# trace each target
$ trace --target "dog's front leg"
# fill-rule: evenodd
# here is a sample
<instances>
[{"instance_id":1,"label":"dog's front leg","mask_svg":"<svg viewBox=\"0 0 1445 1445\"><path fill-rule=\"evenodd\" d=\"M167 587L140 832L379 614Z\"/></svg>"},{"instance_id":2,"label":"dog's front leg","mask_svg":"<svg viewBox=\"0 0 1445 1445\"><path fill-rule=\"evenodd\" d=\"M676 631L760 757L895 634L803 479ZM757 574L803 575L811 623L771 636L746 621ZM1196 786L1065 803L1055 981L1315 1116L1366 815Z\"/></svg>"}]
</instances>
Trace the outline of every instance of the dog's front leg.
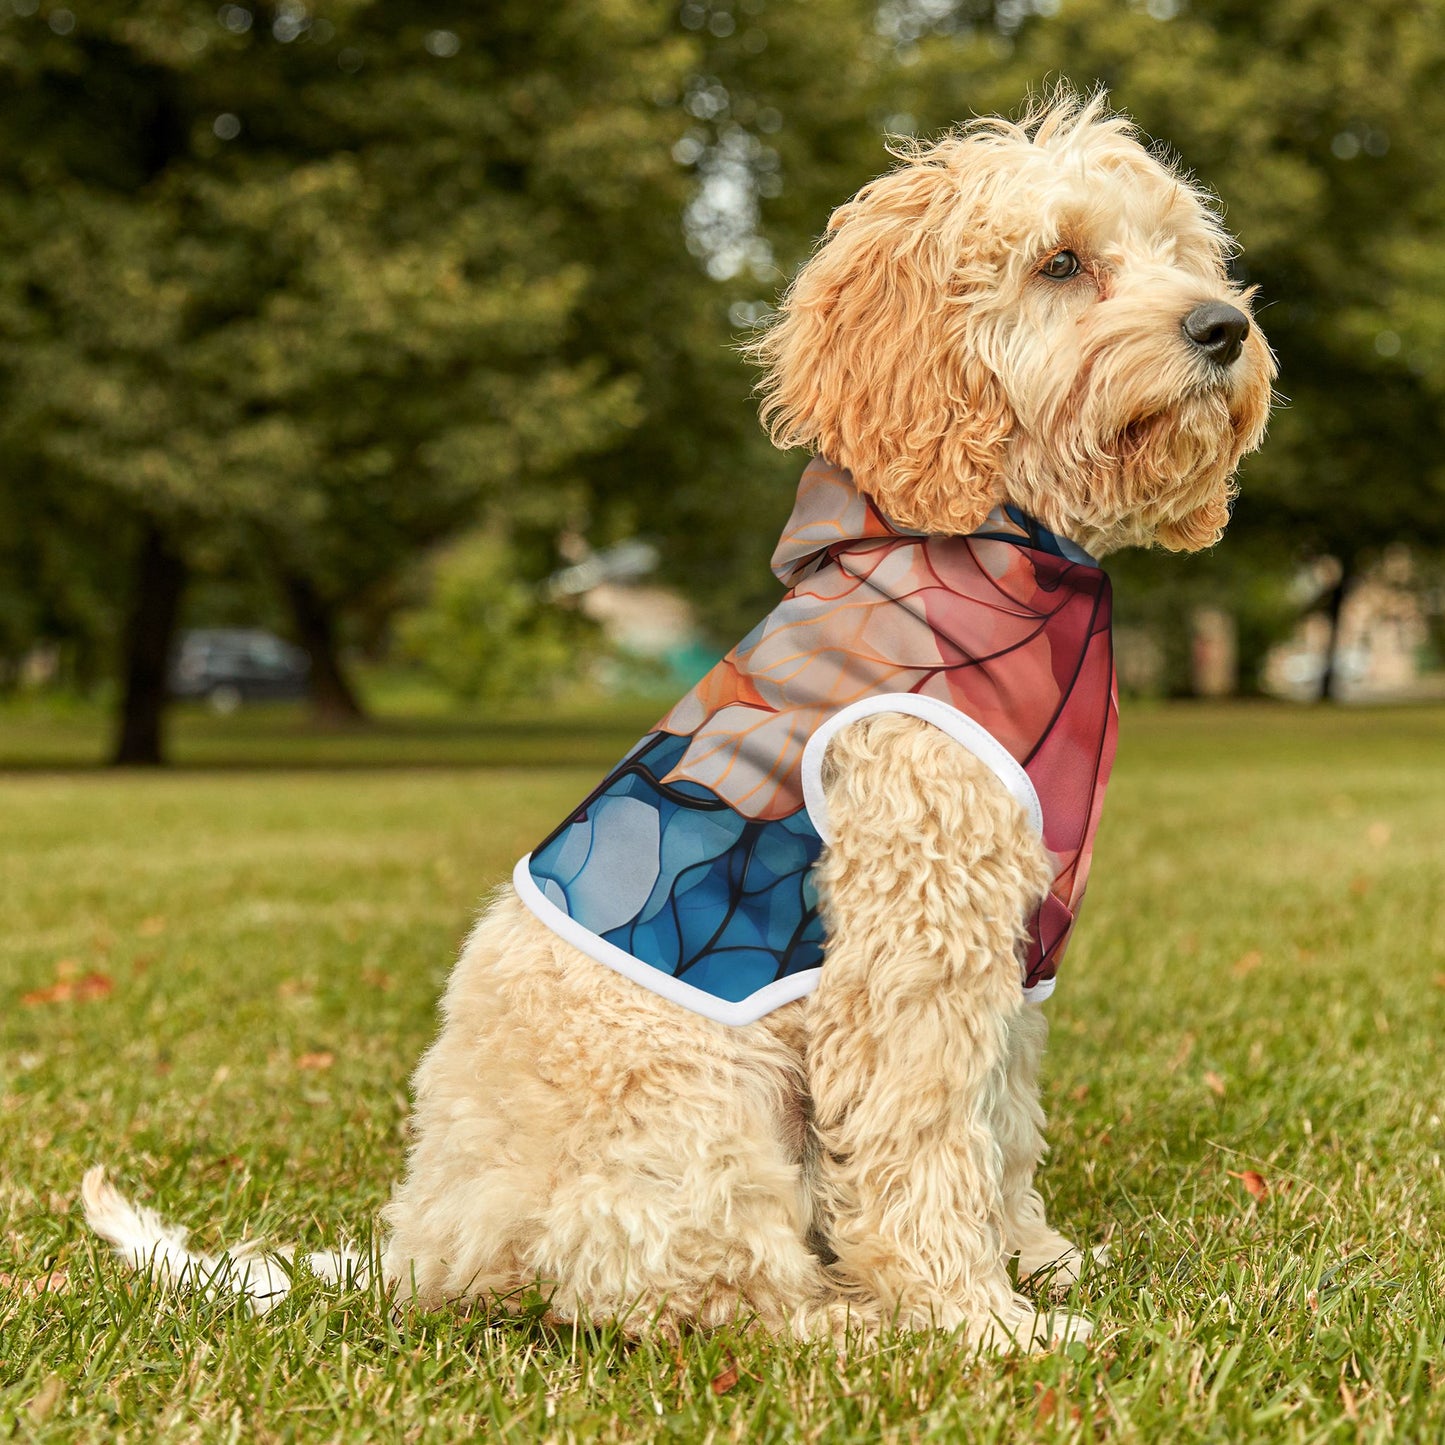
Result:
<instances>
[{"instance_id":1,"label":"dog's front leg","mask_svg":"<svg viewBox=\"0 0 1445 1445\"><path fill-rule=\"evenodd\" d=\"M1023 811L989 768L943 732L913 717L882 713L849 725L831 743L823 777L833 838L817 874L829 936L828 955L810 1011L809 1076L818 1142L818 1199L838 1277L865 1315L876 1311L906 1327L967 1327L970 1339L988 1345L1035 1345L1086 1334L1087 1322L1063 1317L1037 1318L1033 1304L1014 1294L1006 1270L1003 1155L995 1115L1005 1080L1011 1027L1022 1006L1018 956L1026 918L1051 878L1047 858Z\"/></svg>"}]
</instances>

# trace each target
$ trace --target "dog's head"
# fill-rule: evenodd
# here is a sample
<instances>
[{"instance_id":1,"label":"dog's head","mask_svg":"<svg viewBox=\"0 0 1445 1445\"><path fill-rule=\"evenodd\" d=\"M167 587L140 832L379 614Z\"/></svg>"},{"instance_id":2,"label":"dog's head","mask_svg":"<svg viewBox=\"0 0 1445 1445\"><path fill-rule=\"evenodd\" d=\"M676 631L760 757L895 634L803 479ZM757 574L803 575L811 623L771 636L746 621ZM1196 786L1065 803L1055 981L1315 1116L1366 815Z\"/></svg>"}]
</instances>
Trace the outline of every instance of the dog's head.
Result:
<instances>
[{"instance_id":1,"label":"dog's head","mask_svg":"<svg viewBox=\"0 0 1445 1445\"><path fill-rule=\"evenodd\" d=\"M776 319L751 349L765 367L763 416L779 446L809 446L845 467L892 521L921 531L961 533L977 529L993 506L1006 499L1095 552L1151 543L1189 551L1215 543L1227 522L1235 466L1264 435L1274 358L1225 268L1232 245L1209 198L1136 140L1132 126L1096 97L1086 103L1064 92L1039 105L1021 122L978 120L939 141L902 150L903 164L867 186L833 215L825 240L793 281Z\"/></svg>"}]
</instances>

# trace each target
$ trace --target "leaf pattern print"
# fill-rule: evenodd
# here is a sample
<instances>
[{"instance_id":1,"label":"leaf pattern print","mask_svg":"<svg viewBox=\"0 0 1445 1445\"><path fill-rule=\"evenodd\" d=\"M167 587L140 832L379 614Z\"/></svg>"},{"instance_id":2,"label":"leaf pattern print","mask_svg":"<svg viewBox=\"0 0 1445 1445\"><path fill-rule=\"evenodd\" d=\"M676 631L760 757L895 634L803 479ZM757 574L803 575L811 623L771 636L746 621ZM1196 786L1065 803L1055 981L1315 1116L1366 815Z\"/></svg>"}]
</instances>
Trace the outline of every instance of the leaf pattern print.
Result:
<instances>
[{"instance_id":1,"label":"leaf pattern print","mask_svg":"<svg viewBox=\"0 0 1445 1445\"><path fill-rule=\"evenodd\" d=\"M1013 510L997 511L980 533L964 537L923 536L894 528L858 490L847 472L819 459L808 467L772 565L789 590L783 600L689 692L532 858L531 873L548 902L625 952L721 998L744 998L756 988L821 962L823 939L809 873L822 847L803 805L801 762L808 739L832 713L869 696L907 692L945 702L985 728L1026 770L1043 804L1046 844L1057 860L1057 878L1032 923L1024 983L1031 988L1053 979L1082 897L1116 733L1108 578L1085 555Z\"/></svg>"}]
</instances>

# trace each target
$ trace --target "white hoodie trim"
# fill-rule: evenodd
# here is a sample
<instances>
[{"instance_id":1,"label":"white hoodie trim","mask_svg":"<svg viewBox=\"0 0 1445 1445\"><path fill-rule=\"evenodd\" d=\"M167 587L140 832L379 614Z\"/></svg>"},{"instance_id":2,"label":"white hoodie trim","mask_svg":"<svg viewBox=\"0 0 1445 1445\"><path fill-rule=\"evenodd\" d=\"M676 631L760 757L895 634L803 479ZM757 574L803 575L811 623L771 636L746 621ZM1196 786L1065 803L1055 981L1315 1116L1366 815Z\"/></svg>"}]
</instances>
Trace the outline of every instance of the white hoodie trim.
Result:
<instances>
[{"instance_id":1,"label":"white hoodie trim","mask_svg":"<svg viewBox=\"0 0 1445 1445\"><path fill-rule=\"evenodd\" d=\"M586 928L543 894L530 873L530 852L515 865L512 884L524 905L552 931L596 961L690 1011L729 1026L744 1026L817 989L823 965L778 979L736 1003L722 999L641 960ZM1023 768L987 729L956 708L940 700L911 693L893 693L864 698L830 715L808 739L801 762L802 791L808 816L825 845L832 840L821 775L827 745L840 729L863 717L887 711L921 718L943 731L985 763L1023 807L1034 830L1042 836L1043 816L1037 793ZM1023 991L1027 1001L1040 1003L1053 992L1054 980L1049 978Z\"/></svg>"},{"instance_id":2,"label":"white hoodie trim","mask_svg":"<svg viewBox=\"0 0 1445 1445\"><path fill-rule=\"evenodd\" d=\"M522 902L551 930L590 957L657 994L694 1012L720 1023L733 1026L748 1025L783 1006L816 990L822 968L816 966L771 982L739 1002L731 1002L696 987L641 960L584 927L542 893L530 872L530 852L516 864L512 884Z\"/></svg>"},{"instance_id":3,"label":"white hoodie trim","mask_svg":"<svg viewBox=\"0 0 1445 1445\"><path fill-rule=\"evenodd\" d=\"M806 744L801 764L802 791L809 817L825 844L832 840L822 779L822 767L828 744L840 729L863 717L888 712L911 715L938 727L985 763L1023 807L1034 830L1043 837L1043 812L1035 787L1022 766L986 728L954 706L939 699L912 693L888 693L863 698L831 714L813 733Z\"/></svg>"}]
</instances>

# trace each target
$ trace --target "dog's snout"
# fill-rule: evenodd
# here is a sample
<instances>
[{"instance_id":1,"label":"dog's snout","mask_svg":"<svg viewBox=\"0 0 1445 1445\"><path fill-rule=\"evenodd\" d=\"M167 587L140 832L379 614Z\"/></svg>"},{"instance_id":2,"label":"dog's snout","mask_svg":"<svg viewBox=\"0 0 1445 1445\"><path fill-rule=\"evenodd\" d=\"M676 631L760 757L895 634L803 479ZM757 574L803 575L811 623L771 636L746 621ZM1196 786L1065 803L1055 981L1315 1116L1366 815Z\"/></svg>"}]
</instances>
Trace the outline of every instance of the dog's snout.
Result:
<instances>
[{"instance_id":1,"label":"dog's snout","mask_svg":"<svg viewBox=\"0 0 1445 1445\"><path fill-rule=\"evenodd\" d=\"M1183 319L1182 328L1189 341L1217 365L1226 366L1232 364L1239 356L1250 329L1250 321L1245 314L1233 306L1217 301L1198 305Z\"/></svg>"}]
</instances>

